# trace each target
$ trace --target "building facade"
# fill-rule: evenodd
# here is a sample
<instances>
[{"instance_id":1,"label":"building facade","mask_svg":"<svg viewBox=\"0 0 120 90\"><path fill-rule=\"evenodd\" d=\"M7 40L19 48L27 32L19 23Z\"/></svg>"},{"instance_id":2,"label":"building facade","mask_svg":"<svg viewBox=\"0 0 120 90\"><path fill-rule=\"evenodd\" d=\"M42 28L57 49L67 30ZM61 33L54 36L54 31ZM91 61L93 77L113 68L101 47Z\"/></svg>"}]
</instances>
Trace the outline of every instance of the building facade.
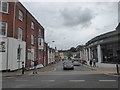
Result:
<instances>
[{"instance_id":1,"label":"building facade","mask_svg":"<svg viewBox=\"0 0 120 90\"><path fill-rule=\"evenodd\" d=\"M11 40L8 42L14 42L14 44L10 47L8 47L13 49L7 52L8 51L6 51L9 55L13 55L14 61L17 63L13 63L12 67L13 66L19 63L21 65L15 66L19 68L8 68L8 63L8 62L13 59L9 59L8 56L6 56L7 58L5 59L1 58L1 64L3 65L4 61L7 62L6 66L7 68L4 68L4 70L7 69L13 70L21 68L22 67L18 67L21 66L23 60L25 67L32 67L33 65L33 61L37 60L38 62L38 64L40 64L44 65L44 41L44 29L41 25L32 15L20 2L6 2L0 1L0 40L1 38L0 47L0 55L2 56L6 55L4 54L6 53L2 51L4 42L6 42L3 40ZM14 50L15 48L15 51L11 54L8 53L12 53L10 51ZM5 45L7 45L8 41L7 41ZM24 58L22 57L23 55L24 53ZM18 55L19 57L19 58L17 57ZM2 71L2 68L1 69Z\"/></svg>"},{"instance_id":2,"label":"building facade","mask_svg":"<svg viewBox=\"0 0 120 90\"><path fill-rule=\"evenodd\" d=\"M119 24L116 29L116 30L103 34L92 39L86 43L86 46L85 44L83 48L80 52L81 54L81 58L87 61L89 65L89 61L95 59L97 59L95 60L99 63L120 63L120 60L118 58L120 50L120 24Z\"/></svg>"}]
</instances>

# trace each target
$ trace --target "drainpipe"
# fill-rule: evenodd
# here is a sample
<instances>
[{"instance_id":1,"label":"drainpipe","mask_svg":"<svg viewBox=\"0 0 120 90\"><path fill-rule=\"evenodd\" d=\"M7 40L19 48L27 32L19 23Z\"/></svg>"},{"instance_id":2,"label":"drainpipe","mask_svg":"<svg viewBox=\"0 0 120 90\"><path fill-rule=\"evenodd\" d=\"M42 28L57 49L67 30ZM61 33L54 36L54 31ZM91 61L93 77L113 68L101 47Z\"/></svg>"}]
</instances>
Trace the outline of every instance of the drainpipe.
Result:
<instances>
[{"instance_id":1,"label":"drainpipe","mask_svg":"<svg viewBox=\"0 0 120 90\"><path fill-rule=\"evenodd\" d=\"M8 70L8 56L9 52L8 54L9 49L8 51L9 45L9 39L7 39L7 57L6 66L6 70Z\"/></svg>"}]
</instances>

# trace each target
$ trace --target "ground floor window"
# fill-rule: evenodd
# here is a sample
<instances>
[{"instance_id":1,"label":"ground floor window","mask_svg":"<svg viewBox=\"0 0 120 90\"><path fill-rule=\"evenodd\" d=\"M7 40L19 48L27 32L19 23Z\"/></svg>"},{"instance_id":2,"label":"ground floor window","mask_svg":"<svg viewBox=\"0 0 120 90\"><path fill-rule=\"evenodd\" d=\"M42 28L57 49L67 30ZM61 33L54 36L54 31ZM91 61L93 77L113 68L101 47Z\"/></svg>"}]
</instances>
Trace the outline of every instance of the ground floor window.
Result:
<instances>
[{"instance_id":1,"label":"ground floor window","mask_svg":"<svg viewBox=\"0 0 120 90\"><path fill-rule=\"evenodd\" d=\"M118 58L117 52L118 50L118 43L113 43L115 44L110 44L102 45L102 50L103 62L108 63L116 63Z\"/></svg>"}]
</instances>

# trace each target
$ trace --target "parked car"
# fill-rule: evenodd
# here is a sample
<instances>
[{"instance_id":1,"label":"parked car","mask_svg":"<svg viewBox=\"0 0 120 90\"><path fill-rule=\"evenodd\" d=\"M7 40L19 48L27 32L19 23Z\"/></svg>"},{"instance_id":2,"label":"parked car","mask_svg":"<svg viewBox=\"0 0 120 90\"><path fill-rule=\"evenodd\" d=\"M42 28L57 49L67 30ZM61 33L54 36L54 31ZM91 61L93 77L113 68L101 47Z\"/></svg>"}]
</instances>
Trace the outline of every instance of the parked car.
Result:
<instances>
[{"instance_id":1,"label":"parked car","mask_svg":"<svg viewBox=\"0 0 120 90\"><path fill-rule=\"evenodd\" d=\"M85 60L81 60L81 63L87 65L87 61Z\"/></svg>"},{"instance_id":2,"label":"parked car","mask_svg":"<svg viewBox=\"0 0 120 90\"><path fill-rule=\"evenodd\" d=\"M67 61L63 63L63 68L64 70L69 69L70 69L74 70L74 66L72 62L71 61Z\"/></svg>"},{"instance_id":3,"label":"parked car","mask_svg":"<svg viewBox=\"0 0 120 90\"><path fill-rule=\"evenodd\" d=\"M73 66L80 66L80 62L78 60L74 60L73 64L75 65Z\"/></svg>"}]
</instances>

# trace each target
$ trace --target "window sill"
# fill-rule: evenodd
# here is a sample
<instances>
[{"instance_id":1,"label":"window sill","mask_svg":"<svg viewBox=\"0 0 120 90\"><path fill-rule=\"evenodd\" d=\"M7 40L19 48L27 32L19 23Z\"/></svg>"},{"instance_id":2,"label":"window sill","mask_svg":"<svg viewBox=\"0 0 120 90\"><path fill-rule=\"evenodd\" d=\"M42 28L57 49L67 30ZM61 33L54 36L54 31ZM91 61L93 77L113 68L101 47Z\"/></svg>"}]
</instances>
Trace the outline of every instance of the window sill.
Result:
<instances>
[{"instance_id":1,"label":"window sill","mask_svg":"<svg viewBox=\"0 0 120 90\"><path fill-rule=\"evenodd\" d=\"M21 42L24 40L16 39Z\"/></svg>"},{"instance_id":2,"label":"window sill","mask_svg":"<svg viewBox=\"0 0 120 90\"><path fill-rule=\"evenodd\" d=\"M7 12L0 12L0 13L5 14L10 14Z\"/></svg>"},{"instance_id":3,"label":"window sill","mask_svg":"<svg viewBox=\"0 0 120 90\"><path fill-rule=\"evenodd\" d=\"M24 21L18 18L19 21L22 22Z\"/></svg>"},{"instance_id":4,"label":"window sill","mask_svg":"<svg viewBox=\"0 0 120 90\"><path fill-rule=\"evenodd\" d=\"M5 35L0 35L0 38L4 37L8 37Z\"/></svg>"}]
</instances>

